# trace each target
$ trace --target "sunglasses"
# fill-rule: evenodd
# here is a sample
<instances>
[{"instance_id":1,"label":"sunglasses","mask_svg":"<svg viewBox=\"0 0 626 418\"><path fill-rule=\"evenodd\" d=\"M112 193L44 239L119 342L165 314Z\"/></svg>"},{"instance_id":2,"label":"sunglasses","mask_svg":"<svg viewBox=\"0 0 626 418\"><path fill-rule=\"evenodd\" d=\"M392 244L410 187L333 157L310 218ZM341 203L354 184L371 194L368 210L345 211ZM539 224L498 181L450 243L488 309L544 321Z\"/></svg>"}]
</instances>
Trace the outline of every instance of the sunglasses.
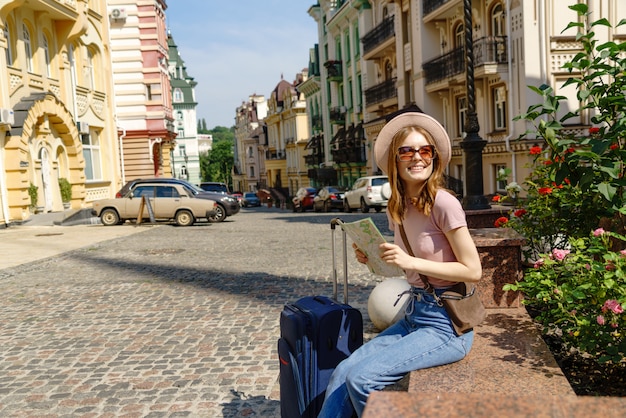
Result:
<instances>
[{"instance_id":1,"label":"sunglasses","mask_svg":"<svg viewBox=\"0 0 626 418\"><path fill-rule=\"evenodd\" d=\"M415 148L411 146L405 146L399 147L397 152L398 160L407 162L412 160L416 153L419 154L420 158L426 162L430 161L434 158L436 153L434 145L426 145L418 148Z\"/></svg>"}]
</instances>

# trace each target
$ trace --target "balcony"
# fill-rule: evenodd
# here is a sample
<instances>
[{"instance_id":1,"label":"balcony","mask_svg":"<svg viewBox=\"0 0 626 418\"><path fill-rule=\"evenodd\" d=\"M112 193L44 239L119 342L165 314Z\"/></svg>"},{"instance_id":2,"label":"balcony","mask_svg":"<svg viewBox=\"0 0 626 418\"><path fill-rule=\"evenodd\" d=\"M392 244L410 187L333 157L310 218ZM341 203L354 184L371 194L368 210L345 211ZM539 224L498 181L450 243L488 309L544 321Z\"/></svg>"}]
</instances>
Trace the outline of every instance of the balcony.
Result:
<instances>
[{"instance_id":1,"label":"balcony","mask_svg":"<svg viewBox=\"0 0 626 418\"><path fill-rule=\"evenodd\" d=\"M396 79L395 77L366 90L365 95L366 105L369 106L376 104L381 103L387 100L397 98Z\"/></svg>"},{"instance_id":2,"label":"balcony","mask_svg":"<svg viewBox=\"0 0 626 418\"><path fill-rule=\"evenodd\" d=\"M494 37L490 36L475 40L473 45L474 59L474 66L477 77L482 73L487 73L486 66L490 65L505 64L508 62L507 37ZM459 47L448 53L423 64L423 68L427 85L454 77L454 76L465 72L466 65L464 47Z\"/></svg>"},{"instance_id":3,"label":"balcony","mask_svg":"<svg viewBox=\"0 0 626 418\"><path fill-rule=\"evenodd\" d=\"M330 60L326 62L325 61L324 65L327 71L327 79L330 81L343 81L342 68L342 61L336 60Z\"/></svg>"},{"instance_id":4,"label":"balcony","mask_svg":"<svg viewBox=\"0 0 626 418\"><path fill-rule=\"evenodd\" d=\"M364 137L363 124L356 125L358 126L351 125L347 131L340 129L333 139L331 152L333 160L336 164L361 164L366 163L365 141Z\"/></svg>"},{"instance_id":5,"label":"balcony","mask_svg":"<svg viewBox=\"0 0 626 418\"><path fill-rule=\"evenodd\" d=\"M339 107L334 107L330 108L329 113L331 123L336 124L344 124L345 122L345 118L347 110L345 106L341 106Z\"/></svg>"},{"instance_id":6,"label":"balcony","mask_svg":"<svg viewBox=\"0 0 626 418\"><path fill-rule=\"evenodd\" d=\"M423 3L423 15L425 16L436 10L440 7L449 2L453 0L424 0Z\"/></svg>"},{"instance_id":7,"label":"balcony","mask_svg":"<svg viewBox=\"0 0 626 418\"><path fill-rule=\"evenodd\" d=\"M286 159L286 155L285 150L267 150L266 153L266 160L281 160Z\"/></svg>"},{"instance_id":8,"label":"balcony","mask_svg":"<svg viewBox=\"0 0 626 418\"><path fill-rule=\"evenodd\" d=\"M362 38L364 60L371 59L381 56L383 51L390 47L394 49L395 45L394 41L395 37L394 16L391 16L384 19L383 22L368 33Z\"/></svg>"}]
</instances>

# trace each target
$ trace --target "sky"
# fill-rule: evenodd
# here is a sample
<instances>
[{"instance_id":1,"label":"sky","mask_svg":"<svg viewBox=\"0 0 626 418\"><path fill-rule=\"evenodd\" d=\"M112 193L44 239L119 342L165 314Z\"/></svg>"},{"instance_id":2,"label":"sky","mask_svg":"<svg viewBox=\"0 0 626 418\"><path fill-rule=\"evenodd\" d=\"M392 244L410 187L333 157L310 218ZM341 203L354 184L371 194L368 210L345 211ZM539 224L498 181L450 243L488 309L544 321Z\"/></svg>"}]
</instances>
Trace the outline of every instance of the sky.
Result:
<instances>
[{"instance_id":1,"label":"sky","mask_svg":"<svg viewBox=\"0 0 626 418\"><path fill-rule=\"evenodd\" d=\"M267 100L271 92L281 80L281 74L288 82L294 82L297 73L308 67L309 51L317 42L317 22L307 13L316 0L167 0L166 22L186 66L187 73L198 83L195 89L197 105L197 118L206 120L208 130L217 126L232 127L235 123L236 109L253 94L264 95Z\"/></svg>"}]
</instances>

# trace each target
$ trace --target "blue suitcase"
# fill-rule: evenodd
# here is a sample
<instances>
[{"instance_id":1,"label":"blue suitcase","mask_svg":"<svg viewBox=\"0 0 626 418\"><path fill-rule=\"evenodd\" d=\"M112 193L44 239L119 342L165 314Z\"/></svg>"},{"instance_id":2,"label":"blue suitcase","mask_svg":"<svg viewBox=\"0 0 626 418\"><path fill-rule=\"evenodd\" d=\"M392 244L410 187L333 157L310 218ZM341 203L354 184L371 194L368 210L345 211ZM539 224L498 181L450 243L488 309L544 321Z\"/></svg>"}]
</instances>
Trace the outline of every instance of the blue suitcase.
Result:
<instances>
[{"instance_id":1,"label":"blue suitcase","mask_svg":"<svg viewBox=\"0 0 626 418\"><path fill-rule=\"evenodd\" d=\"M280 375L279 380L282 418L317 417L323 403L326 389L331 375L337 365L363 344L363 321L360 311L350 306L347 297L347 260L346 235L343 231L344 303L337 302L337 275L335 251L335 233L337 222L334 218L331 222L333 269L333 298L322 296L309 296L285 305L280 318L280 338L278 342L278 353L280 365Z\"/></svg>"}]
</instances>

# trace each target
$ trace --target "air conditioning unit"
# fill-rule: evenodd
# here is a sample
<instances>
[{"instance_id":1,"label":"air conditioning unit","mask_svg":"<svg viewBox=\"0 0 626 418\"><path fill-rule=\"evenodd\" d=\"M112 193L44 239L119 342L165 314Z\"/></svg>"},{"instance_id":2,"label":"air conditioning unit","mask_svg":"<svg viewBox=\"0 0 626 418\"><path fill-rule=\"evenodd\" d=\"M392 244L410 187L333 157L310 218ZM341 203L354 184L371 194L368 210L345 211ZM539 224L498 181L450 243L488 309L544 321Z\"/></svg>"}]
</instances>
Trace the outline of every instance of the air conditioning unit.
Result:
<instances>
[{"instance_id":1,"label":"air conditioning unit","mask_svg":"<svg viewBox=\"0 0 626 418\"><path fill-rule=\"evenodd\" d=\"M110 15L112 19L119 20L126 19L127 16L126 11L124 8L115 8L111 10Z\"/></svg>"},{"instance_id":2,"label":"air conditioning unit","mask_svg":"<svg viewBox=\"0 0 626 418\"><path fill-rule=\"evenodd\" d=\"M80 134L89 134L89 125L87 122L83 122L79 121L78 123L77 121L77 127L79 131Z\"/></svg>"},{"instance_id":3,"label":"air conditioning unit","mask_svg":"<svg viewBox=\"0 0 626 418\"><path fill-rule=\"evenodd\" d=\"M14 116L14 112L12 109L6 108L0 108L0 125L13 125L15 122Z\"/></svg>"}]
</instances>

